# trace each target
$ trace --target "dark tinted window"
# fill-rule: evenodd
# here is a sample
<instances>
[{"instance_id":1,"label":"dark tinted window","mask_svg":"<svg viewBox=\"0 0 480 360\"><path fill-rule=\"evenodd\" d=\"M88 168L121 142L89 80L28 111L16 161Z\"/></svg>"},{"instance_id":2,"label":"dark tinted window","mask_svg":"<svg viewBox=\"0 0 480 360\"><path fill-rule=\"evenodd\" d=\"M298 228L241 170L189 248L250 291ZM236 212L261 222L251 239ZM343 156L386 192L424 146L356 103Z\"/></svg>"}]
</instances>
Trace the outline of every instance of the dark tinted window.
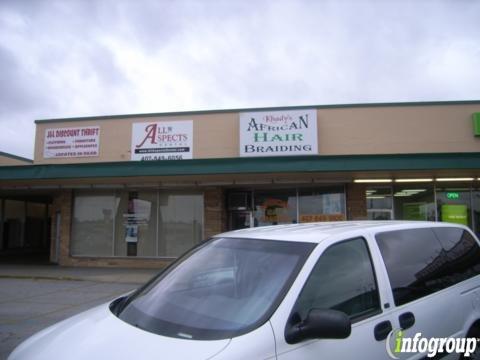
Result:
<instances>
[{"instance_id":1,"label":"dark tinted window","mask_svg":"<svg viewBox=\"0 0 480 360\"><path fill-rule=\"evenodd\" d=\"M428 228L394 231L382 233L376 236L379 247L386 265L396 305L401 305L445 288L480 273L479 259L480 255L478 247L473 237L467 232L462 229L456 228L440 227L442 228Z\"/></svg>"},{"instance_id":2,"label":"dark tinted window","mask_svg":"<svg viewBox=\"0 0 480 360\"><path fill-rule=\"evenodd\" d=\"M375 313L380 310L379 297L371 260L365 240L359 238L340 243L332 246L323 253L315 266L302 291L295 307L295 311L299 316L302 321L311 309L333 309L345 312L353 319Z\"/></svg>"},{"instance_id":3,"label":"dark tinted window","mask_svg":"<svg viewBox=\"0 0 480 360\"><path fill-rule=\"evenodd\" d=\"M428 228L414 229L385 232L376 235L377 241L385 263L390 280L396 305L401 305L432 293L443 287L438 285L436 269L437 271L438 260L442 255L442 248L440 244L432 230Z\"/></svg>"},{"instance_id":4,"label":"dark tinted window","mask_svg":"<svg viewBox=\"0 0 480 360\"><path fill-rule=\"evenodd\" d=\"M438 277L441 278L445 286L449 286L457 283L479 274L480 272L480 250L476 241L470 233L462 229L458 228L441 227L439 228L434 228L433 231L441 243L443 248L442 256L439 260L438 269Z\"/></svg>"}]
</instances>

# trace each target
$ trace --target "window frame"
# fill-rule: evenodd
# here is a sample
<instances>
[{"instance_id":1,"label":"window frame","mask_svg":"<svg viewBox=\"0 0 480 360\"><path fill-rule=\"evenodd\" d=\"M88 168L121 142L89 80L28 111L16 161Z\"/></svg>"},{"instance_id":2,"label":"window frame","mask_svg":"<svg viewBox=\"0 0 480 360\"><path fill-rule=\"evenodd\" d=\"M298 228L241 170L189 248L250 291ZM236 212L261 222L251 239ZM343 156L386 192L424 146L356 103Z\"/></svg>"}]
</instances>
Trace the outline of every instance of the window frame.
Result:
<instances>
[{"instance_id":1,"label":"window frame","mask_svg":"<svg viewBox=\"0 0 480 360\"><path fill-rule=\"evenodd\" d=\"M325 247L316 260L307 277L303 283L299 292L293 304L288 317L289 321L296 313L297 304L306 286L312 277L315 269L322 256L331 248L342 244L351 241L359 240L363 242L366 248L368 257L370 261L371 268L373 275L373 280L375 284L378 301L378 309L370 311L366 313L364 312L356 316L351 317L347 314L352 324L374 317L383 313L382 301L380 289L374 261L369 243L365 235L359 235L353 237L336 241ZM289 326L287 321L287 326Z\"/></svg>"},{"instance_id":2,"label":"window frame","mask_svg":"<svg viewBox=\"0 0 480 360\"><path fill-rule=\"evenodd\" d=\"M77 189L73 191L71 212L72 222L70 232L69 256L73 258L122 259L164 260L173 261L179 258L183 254L173 255L160 254L160 240L159 229L163 226L159 223L160 217L160 197L163 195L173 196L180 195L185 195L202 196L200 208L201 212L200 222L201 232L197 243L193 243L193 247L205 240L205 193L197 189L183 188L176 190L169 190L146 187L147 188L131 189ZM124 230L122 225L122 221L118 219L120 211L126 211L126 208L120 210L120 200L124 193L128 197L128 192L150 192L155 194L156 202L155 208L156 214L156 223L154 227L155 235L155 252L151 255L143 255L129 256L125 250L125 254L116 254L117 250L117 238ZM91 251L83 253L73 251L74 234L73 223L75 215L75 207L79 197L85 196L107 196L112 197L113 216L111 233L109 236L110 249L109 254L99 254ZM118 198L118 204L116 203Z\"/></svg>"}]
</instances>

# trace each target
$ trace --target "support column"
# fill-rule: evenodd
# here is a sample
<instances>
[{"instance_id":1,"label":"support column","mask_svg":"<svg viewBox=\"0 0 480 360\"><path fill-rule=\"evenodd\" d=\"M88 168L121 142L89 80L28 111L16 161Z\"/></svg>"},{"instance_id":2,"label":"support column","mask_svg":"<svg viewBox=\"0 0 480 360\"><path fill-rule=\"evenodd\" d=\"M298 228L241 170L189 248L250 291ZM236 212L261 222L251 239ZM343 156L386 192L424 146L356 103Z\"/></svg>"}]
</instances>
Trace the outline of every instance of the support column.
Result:
<instances>
[{"instance_id":1,"label":"support column","mask_svg":"<svg viewBox=\"0 0 480 360\"><path fill-rule=\"evenodd\" d=\"M71 217L73 212L73 190L63 190L55 195L52 205L51 237L50 259L54 258L54 252L59 248L59 252L57 255L59 265L71 265L70 252L71 222L72 221ZM60 243L58 247L56 245L56 223L57 219L55 215L57 211L60 211L61 218L60 231Z\"/></svg>"},{"instance_id":2,"label":"support column","mask_svg":"<svg viewBox=\"0 0 480 360\"><path fill-rule=\"evenodd\" d=\"M207 188L204 192L204 234L205 240L216 234L226 231L226 219L225 196L223 188Z\"/></svg>"},{"instance_id":3,"label":"support column","mask_svg":"<svg viewBox=\"0 0 480 360\"><path fill-rule=\"evenodd\" d=\"M3 241L4 241L3 237L4 229L4 216L5 218L4 211L5 213L4 201L1 197L0 199L0 250L3 250L4 245Z\"/></svg>"},{"instance_id":4,"label":"support column","mask_svg":"<svg viewBox=\"0 0 480 360\"><path fill-rule=\"evenodd\" d=\"M366 184L361 184L351 183L346 185L346 193L347 215L347 220L367 220L368 218L367 214L366 199Z\"/></svg>"}]
</instances>

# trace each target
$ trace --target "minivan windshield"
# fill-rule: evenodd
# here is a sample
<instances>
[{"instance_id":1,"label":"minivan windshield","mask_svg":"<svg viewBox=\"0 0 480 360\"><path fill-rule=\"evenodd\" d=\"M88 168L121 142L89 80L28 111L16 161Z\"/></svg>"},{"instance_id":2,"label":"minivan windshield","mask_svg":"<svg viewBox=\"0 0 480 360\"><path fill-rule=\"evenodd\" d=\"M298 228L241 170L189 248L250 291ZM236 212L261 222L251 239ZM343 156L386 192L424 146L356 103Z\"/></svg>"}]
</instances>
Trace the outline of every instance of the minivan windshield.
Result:
<instances>
[{"instance_id":1,"label":"minivan windshield","mask_svg":"<svg viewBox=\"0 0 480 360\"><path fill-rule=\"evenodd\" d=\"M196 248L144 288L135 293L120 306L117 312L119 318L135 326L154 333L177 338L207 340L230 338L249 331L261 325L269 318L280 302L315 244L310 243L267 240L227 238L215 238Z\"/></svg>"}]
</instances>

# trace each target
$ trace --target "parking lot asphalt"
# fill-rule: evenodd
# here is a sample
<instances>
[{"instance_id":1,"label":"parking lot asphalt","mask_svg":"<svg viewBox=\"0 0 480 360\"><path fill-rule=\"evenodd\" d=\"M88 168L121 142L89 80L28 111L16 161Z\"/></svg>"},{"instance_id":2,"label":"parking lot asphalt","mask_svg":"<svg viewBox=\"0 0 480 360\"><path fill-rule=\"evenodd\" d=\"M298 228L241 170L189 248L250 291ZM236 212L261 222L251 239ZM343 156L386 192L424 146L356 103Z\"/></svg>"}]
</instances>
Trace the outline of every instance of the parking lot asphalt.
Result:
<instances>
[{"instance_id":1,"label":"parking lot asphalt","mask_svg":"<svg viewBox=\"0 0 480 360\"><path fill-rule=\"evenodd\" d=\"M135 283L89 281L79 279L63 280L32 277L15 278L14 276L0 276L0 359L5 359L16 346L31 335L53 324L97 305L107 302L116 297L139 287L139 282Z\"/></svg>"}]
</instances>

